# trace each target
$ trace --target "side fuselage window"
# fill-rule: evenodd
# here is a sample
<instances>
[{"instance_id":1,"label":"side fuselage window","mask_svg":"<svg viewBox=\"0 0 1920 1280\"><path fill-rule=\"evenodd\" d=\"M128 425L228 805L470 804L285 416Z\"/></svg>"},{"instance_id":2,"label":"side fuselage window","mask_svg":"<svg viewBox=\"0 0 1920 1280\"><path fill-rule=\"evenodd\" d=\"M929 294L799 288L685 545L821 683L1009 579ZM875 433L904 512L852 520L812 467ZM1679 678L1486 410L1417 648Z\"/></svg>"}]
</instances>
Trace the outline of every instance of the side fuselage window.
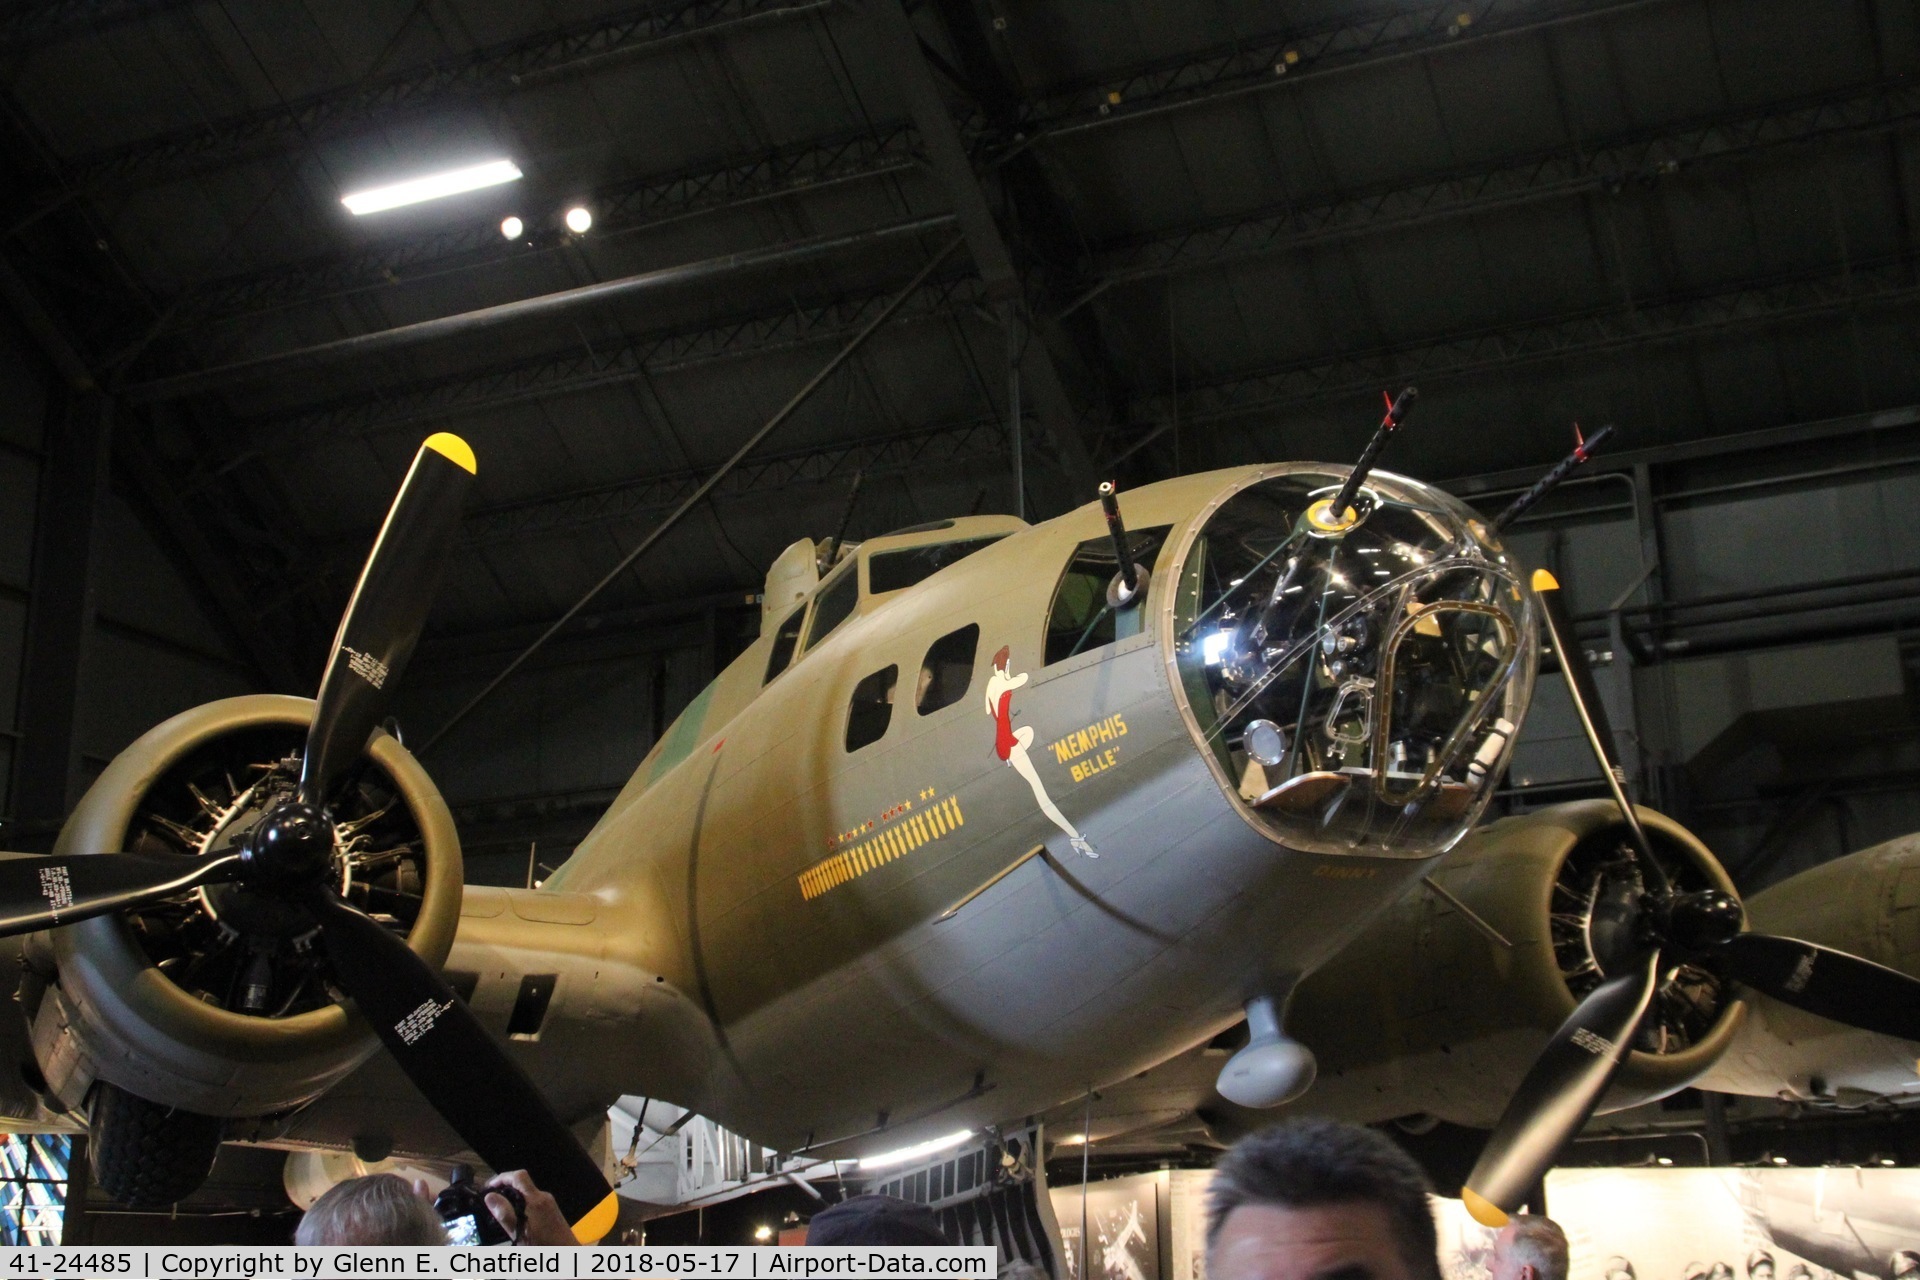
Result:
<instances>
[{"instance_id":1,"label":"side fuselage window","mask_svg":"<svg viewBox=\"0 0 1920 1280\"><path fill-rule=\"evenodd\" d=\"M1120 568L1110 537L1102 536L1079 543L1058 585L1049 613L1045 647L1045 664L1052 664L1141 632L1145 622L1145 592L1138 595L1123 608L1115 609L1109 603L1109 588ZM1129 550L1136 565L1155 571L1171 525L1129 532Z\"/></svg>"},{"instance_id":2,"label":"side fuselage window","mask_svg":"<svg viewBox=\"0 0 1920 1280\"><path fill-rule=\"evenodd\" d=\"M806 644L807 649L811 650L852 614L858 601L858 580L854 564L849 562L841 573L819 592Z\"/></svg>"},{"instance_id":3,"label":"side fuselage window","mask_svg":"<svg viewBox=\"0 0 1920 1280\"><path fill-rule=\"evenodd\" d=\"M898 670L897 666L891 665L862 679L855 687L849 709L845 739L846 751L852 752L879 740L885 735L890 722Z\"/></svg>"},{"instance_id":4,"label":"side fuselage window","mask_svg":"<svg viewBox=\"0 0 1920 1280\"><path fill-rule=\"evenodd\" d=\"M957 703L968 692L979 638L979 625L970 624L938 639L929 647L922 664L916 694L916 709L921 716Z\"/></svg>"},{"instance_id":5,"label":"side fuselage window","mask_svg":"<svg viewBox=\"0 0 1920 1280\"><path fill-rule=\"evenodd\" d=\"M803 603L780 626L775 636L762 684L769 682L785 670L793 658L806 608Z\"/></svg>"}]
</instances>

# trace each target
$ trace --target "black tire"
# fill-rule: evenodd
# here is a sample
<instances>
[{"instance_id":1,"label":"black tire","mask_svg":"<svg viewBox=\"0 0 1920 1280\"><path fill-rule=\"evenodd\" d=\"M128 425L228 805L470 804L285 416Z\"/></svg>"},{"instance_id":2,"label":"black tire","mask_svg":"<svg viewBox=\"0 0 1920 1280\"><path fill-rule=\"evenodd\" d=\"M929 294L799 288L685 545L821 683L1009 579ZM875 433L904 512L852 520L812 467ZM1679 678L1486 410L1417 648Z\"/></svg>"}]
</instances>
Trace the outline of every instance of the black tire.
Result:
<instances>
[{"instance_id":1,"label":"black tire","mask_svg":"<svg viewBox=\"0 0 1920 1280\"><path fill-rule=\"evenodd\" d=\"M131 1207L165 1207L184 1199L205 1184L221 1140L224 1122L219 1118L163 1106L101 1081L94 1089L90 1123L90 1161L94 1184L115 1202Z\"/></svg>"}]
</instances>

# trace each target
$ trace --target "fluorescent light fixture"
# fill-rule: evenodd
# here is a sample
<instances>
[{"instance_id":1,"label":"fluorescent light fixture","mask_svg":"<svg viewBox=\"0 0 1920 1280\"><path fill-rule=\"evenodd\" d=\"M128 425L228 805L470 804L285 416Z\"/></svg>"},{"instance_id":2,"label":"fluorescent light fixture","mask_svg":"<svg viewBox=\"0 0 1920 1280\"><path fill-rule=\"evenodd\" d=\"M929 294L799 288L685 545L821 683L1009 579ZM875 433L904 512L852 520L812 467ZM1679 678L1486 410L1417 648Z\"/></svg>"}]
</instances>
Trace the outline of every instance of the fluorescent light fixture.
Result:
<instances>
[{"instance_id":1,"label":"fluorescent light fixture","mask_svg":"<svg viewBox=\"0 0 1920 1280\"><path fill-rule=\"evenodd\" d=\"M565 217L565 225L573 232L577 234L584 234L592 227L593 219L591 211L583 206L576 206L567 210Z\"/></svg>"},{"instance_id":2,"label":"fluorescent light fixture","mask_svg":"<svg viewBox=\"0 0 1920 1280\"><path fill-rule=\"evenodd\" d=\"M1206 635L1202 641L1202 654L1204 666L1216 666L1222 663L1226 655L1232 636L1230 631L1222 630Z\"/></svg>"},{"instance_id":3,"label":"fluorescent light fixture","mask_svg":"<svg viewBox=\"0 0 1920 1280\"><path fill-rule=\"evenodd\" d=\"M504 237L510 241L519 239L524 231L524 221L516 215L508 215L499 226Z\"/></svg>"},{"instance_id":4,"label":"fluorescent light fixture","mask_svg":"<svg viewBox=\"0 0 1920 1280\"><path fill-rule=\"evenodd\" d=\"M972 1136L972 1130L963 1130L912 1146L874 1156L861 1158L858 1167L863 1170L889 1167L907 1163L958 1146Z\"/></svg>"},{"instance_id":5,"label":"fluorescent light fixture","mask_svg":"<svg viewBox=\"0 0 1920 1280\"><path fill-rule=\"evenodd\" d=\"M514 181L522 177L522 171L510 160L500 159L416 178L343 196L342 202L353 215L360 216Z\"/></svg>"}]
</instances>

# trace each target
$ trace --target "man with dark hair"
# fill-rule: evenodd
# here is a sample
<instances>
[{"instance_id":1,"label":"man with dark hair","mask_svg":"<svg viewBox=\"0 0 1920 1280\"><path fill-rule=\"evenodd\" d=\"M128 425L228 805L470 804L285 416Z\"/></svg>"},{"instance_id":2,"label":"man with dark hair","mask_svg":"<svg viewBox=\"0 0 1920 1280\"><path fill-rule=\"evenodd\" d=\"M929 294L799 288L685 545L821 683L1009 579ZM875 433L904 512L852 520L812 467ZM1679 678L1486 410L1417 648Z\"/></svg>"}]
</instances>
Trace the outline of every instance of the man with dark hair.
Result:
<instances>
[{"instance_id":1,"label":"man with dark hair","mask_svg":"<svg viewBox=\"0 0 1920 1280\"><path fill-rule=\"evenodd\" d=\"M1567 1280L1569 1267L1569 1245L1563 1230L1551 1219L1541 1215L1522 1214L1514 1216L1496 1237L1489 1265L1490 1280Z\"/></svg>"},{"instance_id":2,"label":"man with dark hair","mask_svg":"<svg viewBox=\"0 0 1920 1280\"><path fill-rule=\"evenodd\" d=\"M806 1244L813 1245L859 1246L878 1245L911 1246L944 1246L948 1244L931 1209L926 1206L891 1196L871 1194L853 1197L832 1206L813 1216L809 1223Z\"/></svg>"},{"instance_id":3,"label":"man with dark hair","mask_svg":"<svg viewBox=\"0 0 1920 1280\"><path fill-rule=\"evenodd\" d=\"M1289 1122L1242 1139L1220 1161L1208 1196L1207 1280L1441 1280L1429 1185L1415 1161L1383 1135L1364 1127L1310 1118Z\"/></svg>"}]
</instances>

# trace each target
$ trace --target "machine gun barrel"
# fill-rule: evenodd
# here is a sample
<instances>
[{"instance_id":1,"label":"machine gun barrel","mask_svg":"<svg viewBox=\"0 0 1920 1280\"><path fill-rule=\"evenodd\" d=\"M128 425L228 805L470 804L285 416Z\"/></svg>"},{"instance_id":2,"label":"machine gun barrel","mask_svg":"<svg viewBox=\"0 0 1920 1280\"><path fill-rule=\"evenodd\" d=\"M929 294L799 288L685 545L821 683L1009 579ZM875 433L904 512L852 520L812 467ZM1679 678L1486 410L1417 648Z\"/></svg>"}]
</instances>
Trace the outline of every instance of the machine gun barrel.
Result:
<instances>
[{"instance_id":1,"label":"machine gun barrel","mask_svg":"<svg viewBox=\"0 0 1920 1280\"><path fill-rule=\"evenodd\" d=\"M1099 487L1099 498L1119 566L1119 573L1125 596L1131 597L1137 589L1137 574L1128 545L1127 532L1118 506L1115 486L1112 481L1102 481Z\"/></svg>"},{"instance_id":2,"label":"machine gun barrel","mask_svg":"<svg viewBox=\"0 0 1920 1280\"><path fill-rule=\"evenodd\" d=\"M1576 423L1576 448L1518 497L1493 520L1495 531L1503 531L1556 487L1578 466L1585 463L1597 448L1614 430L1613 424L1605 425L1590 438L1581 437Z\"/></svg>"},{"instance_id":3,"label":"machine gun barrel","mask_svg":"<svg viewBox=\"0 0 1920 1280\"><path fill-rule=\"evenodd\" d=\"M1389 437L1398 429L1411 405L1418 395L1417 387L1407 386L1398 396L1388 400L1386 413L1372 438L1330 507L1329 514L1336 523L1344 519L1365 480L1373 468Z\"/></svg>"}]
</instances>

